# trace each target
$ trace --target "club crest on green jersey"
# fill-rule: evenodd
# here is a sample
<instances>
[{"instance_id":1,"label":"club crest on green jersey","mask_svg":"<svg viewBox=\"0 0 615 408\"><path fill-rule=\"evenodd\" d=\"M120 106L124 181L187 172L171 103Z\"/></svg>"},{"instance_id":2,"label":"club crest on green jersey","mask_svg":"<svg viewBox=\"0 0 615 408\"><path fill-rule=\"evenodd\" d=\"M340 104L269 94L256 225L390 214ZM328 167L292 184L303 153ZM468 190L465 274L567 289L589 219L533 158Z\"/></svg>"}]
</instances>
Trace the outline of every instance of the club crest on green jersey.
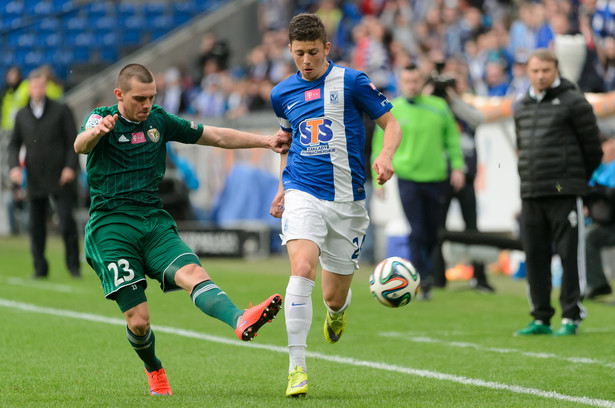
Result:
<instances>
[{"instance_id":1,"label":"club crest on green jersey","mask_svg":"<svg viewBox=\"0 0 615 408\"><path fill-rule=\"evenodd\" d=\"M147 134L148 138L154 143L157 143L160 139L160 134L158 130L158 129L155 128L147 130Z\"/></svg>"}]
</instances>

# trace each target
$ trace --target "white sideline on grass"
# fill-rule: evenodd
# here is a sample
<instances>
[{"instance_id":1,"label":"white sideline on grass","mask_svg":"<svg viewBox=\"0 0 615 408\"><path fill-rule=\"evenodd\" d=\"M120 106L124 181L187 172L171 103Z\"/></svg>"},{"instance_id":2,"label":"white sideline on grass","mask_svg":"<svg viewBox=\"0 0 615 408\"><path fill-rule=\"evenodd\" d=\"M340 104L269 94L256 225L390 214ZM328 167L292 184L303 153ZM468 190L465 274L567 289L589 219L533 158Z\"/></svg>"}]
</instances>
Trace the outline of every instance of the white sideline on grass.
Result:
<instances>
[{"instance_id":1,"label":"white sideline on grass","mask_svg":"<svg viewBox=\"0 0 615 408\"><path fill-rule=\"evenodd\" d=\"M506 354L517 354L529 357L541 359L555 359L578 364L592 364L599 365L610 368L615 368L615 364L594 359L578 357L564 357L551 353L545 353L527 352L512 348L506 348L484 347L477 344L465 342L452 342L430 337L418 336L412 336L411 333L395 332L383 332L378 335L385 337L393 337L417 343L424 343L441 344L449 347L468 348L474 349L478 351L482 351Z\"/></svg>"},{"instance_id":2,"label":"white sideline on grass","mask_svg":"<svg viewBox=\"0 0 615 408\"><path fill-rule=\"evenodd\" d=\"M312 352L307 352L307 356L333 362L406 374L414 376L452 382L491 389L508 391L513 393L530 395L545 398L584 404L597 407L615 408L615 401L597 399L586 397L571 396L555 392L526 387L512 385L425 370L417 369L389 364L355 359L351 358ZM125 326L125 319L113 318L98 315L45 307L3 299L0 299L0 306L29 312L66 317L121 326ZM283 347L244 342L237 339L219 337L193 331L164 326L151 325L154 330L190 338L195 338L222 344L261 349L286 354L287 348Z\"/></svg>"}]
</instances>

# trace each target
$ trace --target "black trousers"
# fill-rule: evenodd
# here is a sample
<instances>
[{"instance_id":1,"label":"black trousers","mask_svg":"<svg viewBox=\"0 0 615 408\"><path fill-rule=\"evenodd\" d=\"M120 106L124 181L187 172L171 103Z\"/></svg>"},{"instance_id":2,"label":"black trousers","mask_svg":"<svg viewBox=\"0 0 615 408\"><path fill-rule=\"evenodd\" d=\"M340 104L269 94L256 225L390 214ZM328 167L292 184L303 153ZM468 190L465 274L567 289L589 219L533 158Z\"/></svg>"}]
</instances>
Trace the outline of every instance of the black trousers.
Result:
<instances>
[{"instance_id":1,"label":"black trousers","mask_svg":"<svg viewBox=\"0 0 615 408\"><path fill-rule=\"evenodd\" d=\"M399 178L398 185L401 204L411 228L409 239L410 260L420 274L421 280L421 287L428 289L431 285L431 270L434 250L437 246L438 231L445 217L444 208L448 181L436 182L416 182Z\"/></svg>"},{"instance_id":2,"label":"black trousers","mask_svg":"<svg viewBox=\"0 0 615 408\"><path fill-rule=\"evenodd\" d=\"M477 203L474 185L475 177L466 175L465 185L462 189L456 192L450 184L447 185L447 193L444 213L447 215L452 199L456 198L460 206L462 217L464 221L466 231L478 231L477 224ZM442 254L442 241L438 241L438 248L434 251L433 268L433 280L434 286L443 287L446 285L446 278L445 274L446 268L446 264ZM473 262L474 278L480 283L487 283L484 263L478 262ZM445 230L446 216L440 228L441 230Z\"/></svg>"},{"instance_id":3,"label":"black trousers","mask_svg":"<svg viewBox=\"0 0 615 408\"><path fill-rule=\"evenodd\" d=\"M584 240L585 228L582 201L580 197L550 197L522 200L521 221L521 237L526 257L526 267L532 316L536 320L540 320L548 324L555 313L550 301L552 287L551 260L554 248L561 259L563 270L559 301L562 309L562 318L568 318L577 321L584 319L587 311L581 304L581 295L585 289L586 282Z\"/></svg>"},{"instance_id":4,"label":"black trousers","mask_svg":"<svg viewBox=\"0 0 615 408\"><path fill-rule=\"evenodd\" d=\"M75 195L73 191L67 187L58 192L50 195L50 197L32 198L29 199L30 209L30 219L29 224L31 249L34 265L34 275L37 277L43 277L48 275L48 263L45 257L45 252L47 232L47 215L49 207L49 198L53 200L54 205L59 218L59 224L61 235L63 239L65 247L65 263L72 276L80 276L79 246L76 223L73 214L73 210L75 199Z\"/></svg>"}]
</instances>

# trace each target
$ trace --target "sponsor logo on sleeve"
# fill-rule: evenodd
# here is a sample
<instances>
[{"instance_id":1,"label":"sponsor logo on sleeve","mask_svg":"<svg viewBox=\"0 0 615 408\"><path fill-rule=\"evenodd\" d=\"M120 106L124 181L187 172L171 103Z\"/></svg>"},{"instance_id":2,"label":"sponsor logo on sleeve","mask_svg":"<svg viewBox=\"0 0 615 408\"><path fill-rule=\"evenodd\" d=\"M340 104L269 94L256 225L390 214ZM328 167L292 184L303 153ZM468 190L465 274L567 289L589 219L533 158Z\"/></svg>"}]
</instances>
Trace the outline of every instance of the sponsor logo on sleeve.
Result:
<instances>
[{"instance_id":1,"label":"sponsor logo on sleeve","mask_svg":"<svg viewBox=\"0 0 615 408\"><path fill-rule=\"evenodd\" d=\"M101 116L97 114L92 114L88 119L87 123L86 121L85 129L90 129L95 128L102 119L102 116Z\"/></svg>"},{"instance_id":2,"label":"sponsor logo on sleeve","mask_svg":"<svg viewBox=\"0 0 615 408\"><path fill-rule=\"evenodd\" d=\"M198 123L197 125L194 121L190 121L190 127L195 130L199 129L198 128Z\"/></svg>"}]
</instances>

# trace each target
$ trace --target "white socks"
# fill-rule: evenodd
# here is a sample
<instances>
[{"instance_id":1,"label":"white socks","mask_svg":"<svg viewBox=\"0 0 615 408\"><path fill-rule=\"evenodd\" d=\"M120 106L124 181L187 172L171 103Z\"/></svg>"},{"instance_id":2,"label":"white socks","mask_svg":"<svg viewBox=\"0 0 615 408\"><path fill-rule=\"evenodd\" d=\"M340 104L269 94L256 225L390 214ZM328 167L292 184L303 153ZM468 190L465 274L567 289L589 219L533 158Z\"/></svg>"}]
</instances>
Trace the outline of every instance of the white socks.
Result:
<instances>
[{"instance_id":1,"label":"white socks","mask_svg":"<svg viewBox=\"0 0 615 408\"><path fill-rule=\"evenodd\" d=\"M293 370L297 366L301 366L306 373L307 369L305 358L305 353L308 333L311 325L313 314L311 295L315 282L306 278L291 275L286 291L284 307L289 349L289 372Z\"/></svg>"}]
</instances>

